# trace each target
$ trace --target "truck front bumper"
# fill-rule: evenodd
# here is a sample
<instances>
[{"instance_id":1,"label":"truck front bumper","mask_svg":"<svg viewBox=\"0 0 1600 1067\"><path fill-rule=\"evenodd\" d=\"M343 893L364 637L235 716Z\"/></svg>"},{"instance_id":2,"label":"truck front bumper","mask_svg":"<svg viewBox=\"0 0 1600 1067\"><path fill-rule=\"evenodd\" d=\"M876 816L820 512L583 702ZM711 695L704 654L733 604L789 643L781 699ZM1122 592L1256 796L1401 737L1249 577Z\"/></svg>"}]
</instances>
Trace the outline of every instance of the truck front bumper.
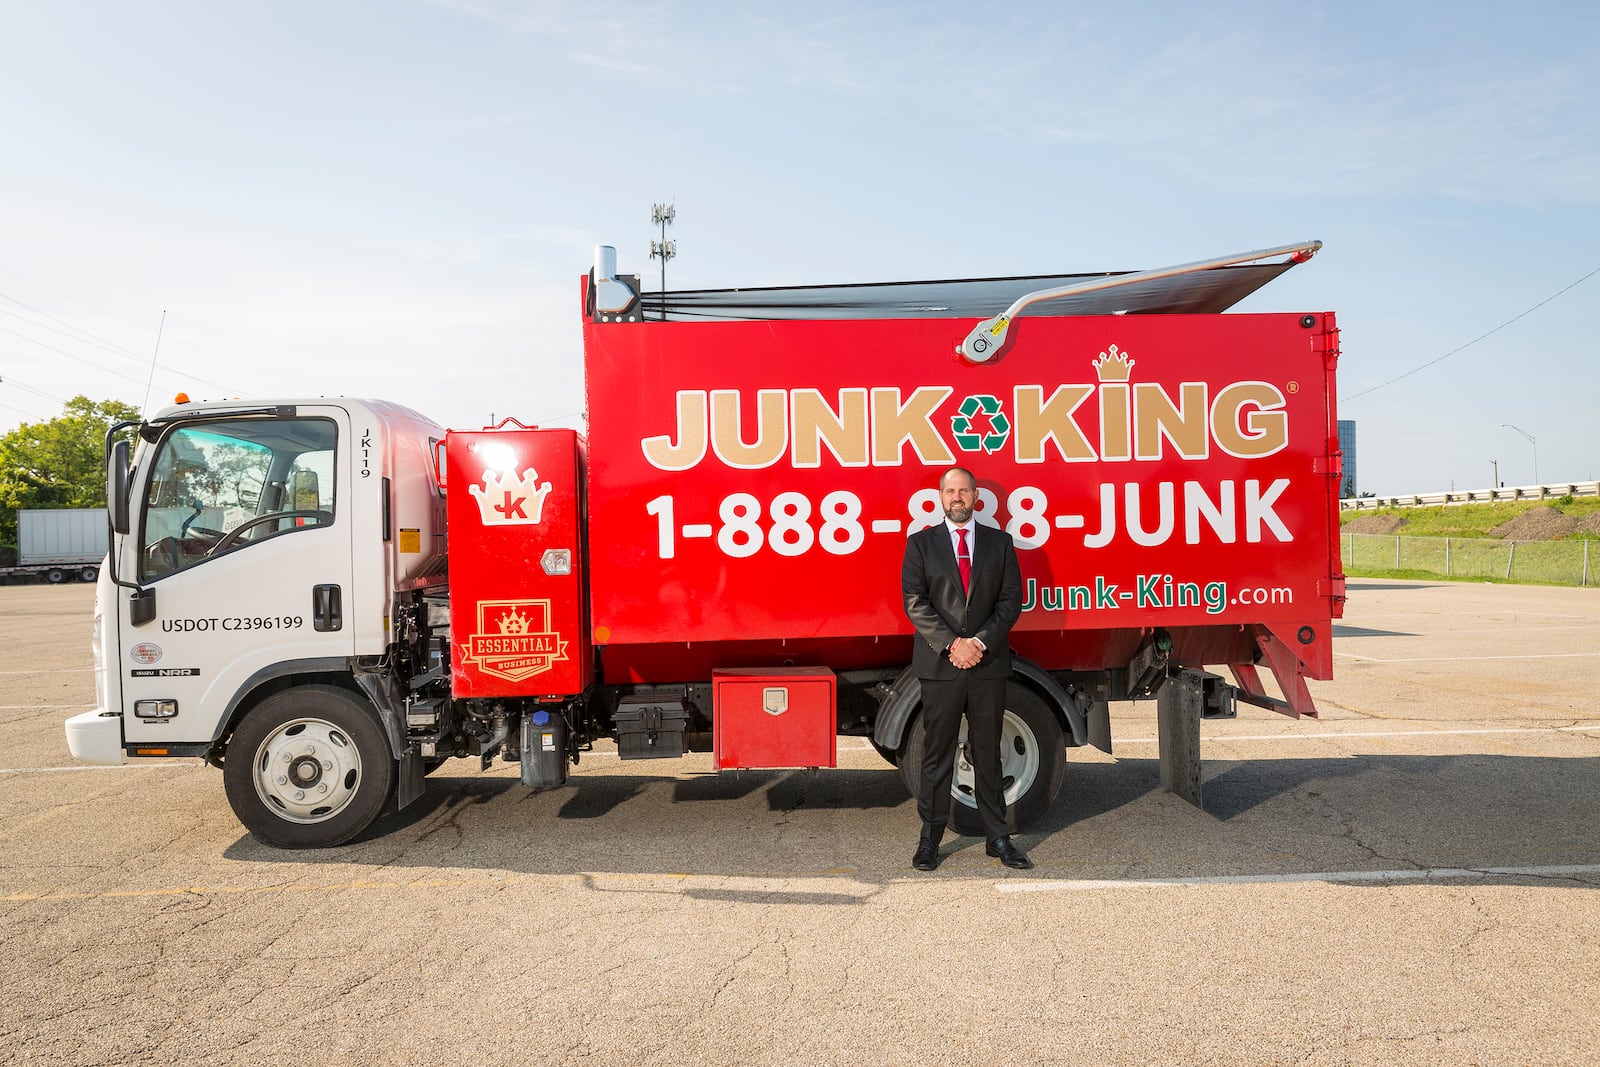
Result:
<instances>
[{"instance_id":1,"label":"truck front bumper","mask_svg":"<svg viewBox=\"0 0 1600 1067\"><path fill-rule=\"evenodd\" d=\"M66 720L65 729L70 752L79 761L96 764L117 765L124 762L121 714L93 710L73 716Z\"/></svg>"}]
</instances>

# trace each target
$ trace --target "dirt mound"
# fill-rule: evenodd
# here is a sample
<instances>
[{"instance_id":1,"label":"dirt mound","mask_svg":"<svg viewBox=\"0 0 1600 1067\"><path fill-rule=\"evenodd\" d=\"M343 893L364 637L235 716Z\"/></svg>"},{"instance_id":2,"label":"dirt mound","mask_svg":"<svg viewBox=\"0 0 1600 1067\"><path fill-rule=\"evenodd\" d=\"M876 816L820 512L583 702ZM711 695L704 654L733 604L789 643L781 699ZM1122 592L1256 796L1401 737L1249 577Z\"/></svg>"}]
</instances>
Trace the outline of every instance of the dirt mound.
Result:
<instances>
[{"instance_id":1,"label":"dirt mound","mask_svg":"<svg viewBox=\"0 0 1600 1067\"><path fill-rule=\"evenodd\" d=\"M1551 507L1542 506L1532 508L1488 531L1492 537L1522 541L1548 540L1560 537L1573 531L1578 527L1579 521Z\"/></svg>"},{"instance_id":2,"label":"dirt mound","mask_svg":"<svg viewBox=\"0 0 1600 1067\"><path fill-rule=\"evenodd\" d=\"M1587 516L1576 523L1571 532L1578 534L1600 535L1600 511Z\"/></svg>"},{"instance_id":3,"label":"dirt mound","mask_svg":"<svg viewBox=\"0 0 1600 1067\"><path fill-rule=\"evenodd\" d=\"M1394 534L1405 525L1406 520L1400 516L1371 514L1358 516L1343 524L1343 531L1360 534Z\"/></svg>"}]
</instances>

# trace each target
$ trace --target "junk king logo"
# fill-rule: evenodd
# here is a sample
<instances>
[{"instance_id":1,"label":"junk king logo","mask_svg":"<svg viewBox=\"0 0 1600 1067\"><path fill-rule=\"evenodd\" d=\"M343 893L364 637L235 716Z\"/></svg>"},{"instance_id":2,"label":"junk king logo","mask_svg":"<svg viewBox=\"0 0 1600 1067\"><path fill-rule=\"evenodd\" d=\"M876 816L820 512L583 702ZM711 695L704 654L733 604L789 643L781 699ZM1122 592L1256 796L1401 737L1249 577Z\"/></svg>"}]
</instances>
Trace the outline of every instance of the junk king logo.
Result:
<instances>
[{"instance_id":1,"label":"junk king logo","mask_svg":"<svg viewBox=\"0 0 1600 1067\"><path fill-rule=\"evenodd\" d=\"M1288 446L1288 412L1284 390L1269 381L1245 380L1215 386L1207 382L1133 382L1134 358L1113 344L1091 361L1096 380L1048 385L1032 383L1015 384L1009 397L979 392L955 400L955 388L943 385L918 386L905 395L899 387L844 387L831 398L817 388L756 390L753 411L748 398L737 389L683 390L675 395L676 432L640 438L645 459L658 470L678 472L693 469L712 455L730 469L762 469L786 461L795 469L822 467L825 452L841 467L900 466L908 444L922 465L948 465L960 452L994 454L1007 448L1016 464L1159 460L1172 454L1187 460L1205 460L1217 452L1247 460L1273 455Z\"/></svg>"},{"instance_id":2,"label":"junk king logo","mask_svg":"<svg viewBox=\"0 0 1600 1067\"><path fill-rule=\"evenodd\" d=\"M483 673L516 682L550 671L555 662L567 660L568 643L550 629L551 602L547 599L504 599L477 602L477 629L462 646L462 663Z\"/></svg>"},{"instance_id":3,"label":"junk king logo","mask_svg":"<svg viewBox=\"0 0 1600 1067\"><path fill-rule=\"evenodd\" d=\"M530 466L519 475L514 469L499 470L486 468L482 476L483 485L469 484L468 491L478 502L481 519L485 526L510 525L539 525L542 521L543 505L553 486L549 481L538 483L538 471Z\"/></svg>"}]
</instances>

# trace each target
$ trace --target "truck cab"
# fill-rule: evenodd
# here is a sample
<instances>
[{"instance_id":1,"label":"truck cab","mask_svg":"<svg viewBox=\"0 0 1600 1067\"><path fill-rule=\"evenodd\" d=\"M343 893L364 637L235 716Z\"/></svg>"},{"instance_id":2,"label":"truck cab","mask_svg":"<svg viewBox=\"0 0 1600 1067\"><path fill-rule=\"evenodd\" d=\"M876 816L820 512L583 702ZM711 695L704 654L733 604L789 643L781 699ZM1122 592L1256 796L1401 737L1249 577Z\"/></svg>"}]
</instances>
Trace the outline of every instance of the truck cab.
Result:
<instances>
[{"instance_id":1,"label":"truck cab","mask_svg":"<svg viewBox=\"0 0 1600 1067\"><path fill-rule=\"evenodd\" d=\"M113 764L129 758L220 755L222 743L248 712L276 694L311 684L350 689L356 664L385 655L396 596L444 582L443 490L431 472L442 428L410 410L384 402L319 399L260 405L218 402L176 405L140 424L113 428L108 447L113 544L96 592L96 709L68 720L67 734L75 758ZM114 439L135 428L137 449Z\"/></svg>"}]
</instances>

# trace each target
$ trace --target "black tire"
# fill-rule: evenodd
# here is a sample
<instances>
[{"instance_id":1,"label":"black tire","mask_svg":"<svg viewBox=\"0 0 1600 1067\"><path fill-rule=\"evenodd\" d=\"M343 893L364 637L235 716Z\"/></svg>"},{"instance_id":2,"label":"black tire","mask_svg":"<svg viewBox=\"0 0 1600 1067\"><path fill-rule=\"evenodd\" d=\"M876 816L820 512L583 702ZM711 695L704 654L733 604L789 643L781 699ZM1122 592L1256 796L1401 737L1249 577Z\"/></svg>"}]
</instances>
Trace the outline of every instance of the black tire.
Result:
<instances>
[{"instance_id":1,"label":"black tire","mask_svg":"<svg viewBox=\"0 0 1600 1067\"><path fill-rule=\"evenodd\" d=\"M367 828L384 810L396 782L395 762L376 715L366 701L349 691L327 686L303 686L272 695L248 713L230 738L224 769L224 783L229 802L240 821L261 842L281 848L324 848L346 843Z\"/></svg>"},{"instance_id":2,"label":"black tire","mask_svg":"<svg viewBox=\"0 0 1600 1067\"><path fill-rule=\"evenodd\" d=\"M1065 775L1065 738L1056 717L1042 699L1015 680L1007 683L1005 719L1002 730L1002 763L1005 776L1008 811L1013 828L1019 830L1048 809L1060 791ZM952 789L949 827L962 835L983 835L984 829L975 805L970 768L963 775L962 760L958 758ZM925 738L924 723L920 713L909 724L898 763L902 775L914 799L919 793ZM965 722L960 735L965 737Z\"/></svg>"},{"instance_id":3,"label":"black tire","mask_svg":"<svg viewBox=\"0 0 1600 1067\"><path fill-rule=\"evenodd\" d=\"M92 583L96 582L98 575L98 569L95 567L83 567L79 573L79 577L82 582L88 583Z\"/></svg>"},{"instance_id":4,"label":"black tire","mask_svg":"<svg viewBox=\"0 0 1600 1067\"><path fill-rule=\"evenodd\" d=\"M63 584L66 580L66 571L60 568L50 568L44 574L44 579L47 584Z\"/></svg>"}]
</instances>

